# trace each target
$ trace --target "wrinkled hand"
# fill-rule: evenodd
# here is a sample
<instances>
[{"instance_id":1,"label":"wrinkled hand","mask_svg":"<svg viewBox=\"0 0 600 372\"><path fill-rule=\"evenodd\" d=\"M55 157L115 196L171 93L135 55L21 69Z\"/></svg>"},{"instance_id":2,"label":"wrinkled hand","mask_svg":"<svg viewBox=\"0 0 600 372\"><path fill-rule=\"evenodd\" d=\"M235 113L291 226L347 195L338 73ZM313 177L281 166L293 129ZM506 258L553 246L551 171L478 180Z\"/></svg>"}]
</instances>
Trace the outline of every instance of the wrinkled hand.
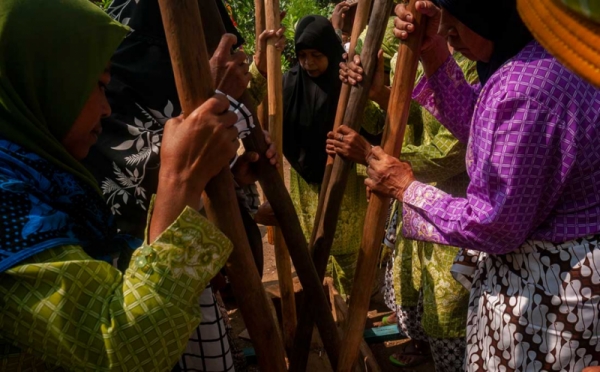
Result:
<instances>
[{"instance_id":1,"label":"wrinkled hand","mask_svg":"<svg viewBox=\"0 0 600 372\"><path fill-rule=\"evenodd\" d=\"M326 142L326 151L331 156L339 155L345 159L360 164L366 165L366 159L370 152L371 146L366 139L365 139L357 132L345 125L341 125L336 131L330 131L327 136L328 138Z\"/></svg>"},{"instance_id":2,"label":"wrinkled hand","mask_svg":"<svg viewBox=\"0 0 600 372\"><path fill-rule=\"evenodd\" d=\"M283 52L286 44L285 32L286 28L282 26L277 31L273 30L266 30L262 32L259 36L259 41L257 45L257 49L254 55L254 62L257 68L262 75L266 77L267 71L267 44L271 39L275 44L275 46L278 51ZM280 20L283 20L285 18L286 12L281 12L280 16Z\"/></svg>"},{"instance_id":3,"label":"wrinkled hand","mask_svg":"<svg viewBox=\"0 0 600 372\"><path fill-rule=\"evenodd\" d=\"M260 158L259 154L255 152L249 151L240 156L231 170L234 176L234 179L239 186L247 186L255 183L258 179L257 169L256 169L255 164ZM265 154L266 158L269 159L270 164L274 166L278 166L278 157L276 148L272 141L268 132L264 131L266 142L269 146Z\"/></svg>"},{"instance_id":4,"label":"wrinkled hand","mask_svg":"<svg viewBox=\"0 0 600 372\"><path fill-rule=\"evenodd\" d=\"M222 92L236 99L239 99L247 87L251 77L249 73L249 66L247 63L247 57L245 53L241 51L237 51L231 55L231 49L237 41L236 36L231 34L225 34L221 39L220 43L210 60L211 74L216 88Z\"/></svg>"},{"instance_id":5,"label":"wrinkled hand","mask_svg":"<svg viewBox=\"0 0 600 372\"><path fill-rule=\"evenodd\" d=\"M345 2L339 2L335 7L332 14L331 19L332 26L337 30L337 29L341 30L344 26L345 13L350 9L350 6Z\"/></svg>"},{"instance_id":6,"label":"wrinkled hand","mask_svg":"<svg viewBox=\"0 0 600 372\"><path fill-rule=\"evenodd\" d=\"M368 157L367 177L365 184L371 192L388 197L394 198L400 201L403 201L403 195L405 191L415 179L410 164L401 161L385 153L381 147L374 147Z\"/></svg>"},{"instance_id":7,"label":"wrinkled hand","mask_svg":"<svg viewBox=\"0 0 600 372\"><path fill-rule=\"evenodd\" d=\"M440 25L441 13L440 9L431 1L417 1L415 5L417 11L418 11L428 18L425 34L421 49L425 52L440 42L446 44L444 38L437 34ZM413 14L406 9L406 6L403 2L395 6L396 17L394 21L394 35L401 40L406 40L409 36L409 34L414 32L415 28L413 23L414 19Z\"/></svg>"},{"instance_id":8,"label":"wrinkled hand","mask_svg":"<svg viewBox=\"0 0 600 372\"><path fill-rule=\"evenodd\" d=\"M381 100L384 99L386 104L389 97L389 88L385 86L385 80L384 63L383 50L379 50L377 57L378 57L377 66L369 93L369 99L375 101L381 105L382 104ZM361 64L360 56L358 54L354 56L353 61L341 62L339 65L339 77L342 82L350 85L355 86L363 80L364 71ZM347 58L347 54L345 54L343 58ZM381 107L388 107L386 105Z\"/></svg>"},{"instance_id":9,"label":"wrinkled hand","mask_svg":"<svg viewBox=\"0 0 600 372\"><path fill-rule=\"evenodd\" d=\"M167 180L176 180L193 184L199 190L203 190L209 180L224 168L228 166L229 162L235 155L239 145L237 138L238 132L234 125L237 120L237 115L228 111L229 101L224 95L216 94L184 119L180 116L169 120L165 126L160 155L161 163L159 178Z\"/></svg>"}]
</instances>

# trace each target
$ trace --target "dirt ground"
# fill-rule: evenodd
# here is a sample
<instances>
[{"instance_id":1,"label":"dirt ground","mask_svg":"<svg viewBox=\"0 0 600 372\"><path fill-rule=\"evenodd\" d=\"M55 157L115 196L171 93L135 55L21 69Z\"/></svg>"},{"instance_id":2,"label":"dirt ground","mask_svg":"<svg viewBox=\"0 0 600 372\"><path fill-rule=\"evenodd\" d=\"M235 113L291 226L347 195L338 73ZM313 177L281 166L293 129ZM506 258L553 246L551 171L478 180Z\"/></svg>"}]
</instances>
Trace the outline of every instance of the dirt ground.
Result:
<instances>
[{"instance_id":1,"label":"dirt ground","mask_svg":"<svg viewBox=\"0 0 600 372\"><path fill-rule=\"evenodd\" d=\"M430 372L434 370L434 366L432 362L426 363L414 368L402 368L392 365L389 361L389 356L402 349L404 343L408 342L408 338L403 340L391 341L369 345L380 367L381 371L403 371ZM275 255L273 245L269 244L266 237L266 228L261 226L261 230L263 234L265 264L263 280L264 285L272 290L267 291L273 293L273 286L276 286L277 280L277 269L275 263ZM314 335L307 371L312 372L327 372L332 370L328 361L326 354L318 337L318 333L314 331ZM252 347L252 342L240 336L246 330L245 326L239 310L233 301L226 302L234 330L233 334L238 336L237 342L239 347L246 348ZM374 323L381 321L382 317L391 313L384 303L383 295L381 291L372 297L370 306L370 310L367 316L367 321L366 328L372 328ZM381 288L383 284L383 268L378 274L378 279ZM250 363L249 370L254 371L259 371L258 365ZM293 273L293 277L297 280L295 273Z\"/></svg>"},{"instance_id":2,"label":"dirt ground","mask_svg":"<svg viewBox=\"0 0 600 372\"><path fill-rule=\"evenodd\" d=\"M381 370L381 371L430 372L434 370L434 366L432 362L425 363L415 368L402 368L392 365L389 361L389 356L396 352L400 351L408 339L403 340L391 341L369 345ZM266 227L259 225L263 237L264 257L263 283L269 294L277 293L277 266L276 268L274 246L268 242ZM240 313L233 299L228 299L226 304L233 328L233 334L237 337L235 341L239 348L252 348L252 342L247 339L247 331ZM310 372L327 372L332 370L316 330L313 334L313 341L307 369ZM384 303L382 290L371 297L370 310L367 315L366 328L371 328L385 316L391 313ZM379 288L383 288L384 269L380 269L377 277ZM285 182L289 189L289 164L284 162ZM249 371L259 371L258 365L249 363ZM301 288L294 270L292 274L296 287ZM278 307L278 299L274 299L274 304Z\"/></svg>"}]
</instances>

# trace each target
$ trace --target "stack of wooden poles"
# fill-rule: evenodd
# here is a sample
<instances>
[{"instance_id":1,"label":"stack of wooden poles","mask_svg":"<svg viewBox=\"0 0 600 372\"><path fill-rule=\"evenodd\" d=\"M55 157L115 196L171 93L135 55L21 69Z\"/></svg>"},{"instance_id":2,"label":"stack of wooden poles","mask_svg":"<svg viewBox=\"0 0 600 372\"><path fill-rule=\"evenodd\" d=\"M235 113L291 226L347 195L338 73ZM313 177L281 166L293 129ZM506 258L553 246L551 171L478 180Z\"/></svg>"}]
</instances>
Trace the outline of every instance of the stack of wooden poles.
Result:
<instances>
[{"instance_id":1,"label":"stack of wooden poles","mask_svg":"<svg viewBox=\"0 0 600 372\"><path fill-rule=\"evenodd\" d=\"M234 249L226 268L234 293L255 348L261 371L286 371L285 355L290 356L290 370L302 371L306 369L311 337L315 322L333 369L340 371L352 371L358 355L368 308L371 284L374 279L378 252L384 233L385 219L389 200L374 195L369 204L357 270L351 298L349 317L343 341L333 318L322 283L333 239L342 198L351 164L340 157L329 159L310 245L306 241L290 197L282 178L282 169L271 166L267 158L261 157L257 164L260 185L278 220L275 238L280 285L282 292L283 334L279 329L272 304L267 296L254 263L236 199L232 174L229 169L223 169L207 186L203 197L208 217L233 241ZM207 0L159 0L179 96L184 113L190 113L214 94L214 85L210 76L209 56L213 53L225 31L215 2ZM355 87L344 86L340 97L335 126L345 125L358 130L377 62L377 56L394 0L375 0L361 59L365 73L363 81ZM382 147L388 154L399 157L419 55L421 37L413 37L411 42L401 43ZM282 95L281 54L270 41L267 51L268 77L268 112L262 119L265 126L265 118L273 140L281 150L283 109ZM280 22L278 0L256 0L257 38L264 29L277 30ZM359 0L351 41L352 52L366 23L371 6L371 0ZM246 150L264 154L268 148L261 126L256 126L243 141ZM306 298L297 323L289 256L293 262ZM246 92L240 99L258 121L259 117L250 98ZM410 0L408 7L414 7L415 0Z\"/></svg>"}]
</instances>

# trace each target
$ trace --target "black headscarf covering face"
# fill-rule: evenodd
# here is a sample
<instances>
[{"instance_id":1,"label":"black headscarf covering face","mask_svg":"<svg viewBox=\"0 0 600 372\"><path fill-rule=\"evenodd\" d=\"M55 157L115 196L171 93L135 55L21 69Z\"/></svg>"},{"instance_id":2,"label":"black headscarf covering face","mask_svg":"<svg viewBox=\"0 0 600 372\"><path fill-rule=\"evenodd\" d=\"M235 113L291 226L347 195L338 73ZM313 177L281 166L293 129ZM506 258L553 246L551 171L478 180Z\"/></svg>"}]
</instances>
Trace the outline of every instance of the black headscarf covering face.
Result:
<instances>
[{"instance_id":1,"label":"black headscarf covering face","mask_svg":"<svg viewBox=\"0 0 600 372\"><path fill-rule=\"evenodd\" d=\"M333 127L341 85L338 75L339 64L343 59L344 51L331 23L323 16L311 15L303 18L298 24L295 35L295 47L296 53L308 49L314 49L325 55L328 60L328 68L323 74L315 78L310 77L300 65L296 64L284 77L284 127L283 150L286 157L292 166L307 182L320 184L322 182L327 155L325 151L326 138L327 134Z\"/></svg>"},{"instance_id":2,"label":"black headscarf covering face","mask_svg":"<svg viewBox=\"0 0 600 372\"><path fill-rule=\"evenodd\" d=\"M516 9L516 0L436 0L437 4L447 11L477 34L494 43L494 48L490 62L477 62L477 69L480 81L482 85L506 62L513 57L532 41L533 37L522 21Z\"/></svg>"}]
</instances>

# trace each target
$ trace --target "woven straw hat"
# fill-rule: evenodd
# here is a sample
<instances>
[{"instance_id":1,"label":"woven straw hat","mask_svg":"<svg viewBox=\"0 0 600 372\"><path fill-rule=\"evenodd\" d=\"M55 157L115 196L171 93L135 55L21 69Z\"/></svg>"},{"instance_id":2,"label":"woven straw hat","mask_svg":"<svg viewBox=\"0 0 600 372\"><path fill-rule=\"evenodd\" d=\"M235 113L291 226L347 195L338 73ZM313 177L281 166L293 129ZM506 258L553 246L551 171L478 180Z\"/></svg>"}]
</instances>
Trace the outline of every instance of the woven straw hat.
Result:
<instances>
[{"instance_id":1,"label":"woven straw hat","mask_svg":"<svg viewBox=\"0 0 600 372\"><path fill-rule=\"evenodd\" d=\"M536 39L550 52L566 66L595 85L600 87L600 0L518 0L518 9L521 17Z\"/></svg>"}]
</instances>

